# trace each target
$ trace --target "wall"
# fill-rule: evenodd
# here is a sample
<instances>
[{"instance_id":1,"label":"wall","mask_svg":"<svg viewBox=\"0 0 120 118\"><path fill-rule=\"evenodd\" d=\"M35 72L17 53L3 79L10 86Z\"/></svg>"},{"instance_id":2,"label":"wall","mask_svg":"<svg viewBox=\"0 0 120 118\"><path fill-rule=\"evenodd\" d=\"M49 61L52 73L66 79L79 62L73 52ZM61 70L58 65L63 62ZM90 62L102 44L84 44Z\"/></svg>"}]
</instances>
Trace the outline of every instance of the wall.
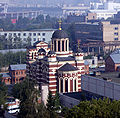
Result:
<instances>
[{"instance_id":1,"label":"wall","mask_svg":"<svg viewBox=\"0 0 120 118\"><path fill-rule=\"evenodd\" d=\"M95 77L84 75L82 75L81 82L82 91L83 90L88 91L99 95L111 98L111 99L120 100L120 84L112 82L104 81L106 80L99 79Z\"/></svg>"},{"instance_id":2,"label":"wall","mask_svg":"<svg viewBox=\"0 0 120 118\"><path fill-rule=\"evenodd\" d=\"M66 107L71 108L76 105L77 105L81 102L80 101L74 98L70 97L67 96L60 93L60 101L62 105Z\"/></svg>"},{"instance_id":3,"label":"wall","mask_svg":"<svg viewBox=\"0 0 120 118\"><path fill-rule=\"evenodd\" d=\"M21 38L23 42L26 42L28 37L32 38L31 39L31 44L33 45L36 41L43 40L46 42L49 42L51 40L52 36L53 32L54 34L55 29L40 29L42 30L32 31L2 31L1 30L0 35L6 35L6 38L10 39L11 36L13 42L14 40L14 39L16 36ZM30 35L31 32L31 37ZM34 35L35 34L37 35Z\"/></svg>"}]
</instances>

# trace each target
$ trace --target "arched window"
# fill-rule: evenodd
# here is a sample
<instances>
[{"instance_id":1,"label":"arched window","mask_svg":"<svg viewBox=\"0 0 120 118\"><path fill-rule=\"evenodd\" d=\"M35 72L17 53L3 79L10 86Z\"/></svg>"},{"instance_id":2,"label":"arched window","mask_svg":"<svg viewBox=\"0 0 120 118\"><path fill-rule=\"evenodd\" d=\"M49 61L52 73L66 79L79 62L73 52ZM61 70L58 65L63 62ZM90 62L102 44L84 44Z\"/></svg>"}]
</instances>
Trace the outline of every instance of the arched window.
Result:
<instances>
[{"instance_id":1,"label":"arched window","mask_svg":"<svg viewBox=\"0 0 120 118\"><path fill-rule=\"evenodd\" d=\"M74 91L76 91L76 80L74 80Z\"/></svg>"},{"instance_id":2,"label":"arched window","mask_svg":"<svg viewBox=\"0 0 120 118\"><path fill-rule=\"evenodd\" d=\"M68 92L68 80L65 80L65 92Z\"/></svg>"},{"instance_id":3,"label":"arched window","mask_svg":"<svg viewBox=\"0 0 120 118\"><path fill-rule=\"evenodd\" d=\"M61 80L61 92L63 92L63 80Z\"/></svg>"},{"instance_id":4,"label":"arched window","mask_svg":"<svg viewBox=\"0 0 120 118\"><path fill-rule=\"evenodd\" d=\"M54 51L56 51L56 41L54 41Z\"/></svg>"},{"instance_id":5,"label":"arched window","mask_svg":"<svg viewBox=\"0 0 120 118\"><path fill-rule=\"evenodd\" d=\"M67 50L67 40L66 42L66 52Z\"/></svg>"},{"instance_id":6,"label":"arched window","mask_svg":"<svg viewBox=\"0 0 120 118\"><path fill-rule=\"evenodd\" d=\"M34 57L33 52L32 54L32 60Z\"/></svg>"},{"instance_id":7,"label":"arched window","mask_svg":"<svg viewBox=\"0 0 120 118\"><path fill-rule=\"evenodd\" d=\"M62 51L64 51L64 41L62 41Z\"/></svg>"}]
</instances>

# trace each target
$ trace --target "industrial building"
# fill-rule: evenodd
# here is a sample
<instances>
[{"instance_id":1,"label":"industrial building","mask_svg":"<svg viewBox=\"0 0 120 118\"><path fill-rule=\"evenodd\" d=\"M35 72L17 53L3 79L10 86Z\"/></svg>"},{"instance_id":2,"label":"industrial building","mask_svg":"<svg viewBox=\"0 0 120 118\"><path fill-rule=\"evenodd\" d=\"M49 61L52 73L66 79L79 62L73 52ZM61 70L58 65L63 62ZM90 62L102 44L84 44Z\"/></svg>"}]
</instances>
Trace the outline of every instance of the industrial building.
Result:
<instances>
[{"instance_id":1,"label":"industrial building","mask_svg":"<svg viewBox=\"0 0 120 118\"><path fill-rule=\"evenodd\" d=\"M105 22L93 23L76 23L75 26L75 38L78 43L79 48L83 49L84 51L89 53L91 52L95 52L100 53L101 51L106 52L112 51L117 48L120 48L120 36L119 38L120 32L120 24L112 24L108 21L103 21Z\"/></svg>"}]
</instances>

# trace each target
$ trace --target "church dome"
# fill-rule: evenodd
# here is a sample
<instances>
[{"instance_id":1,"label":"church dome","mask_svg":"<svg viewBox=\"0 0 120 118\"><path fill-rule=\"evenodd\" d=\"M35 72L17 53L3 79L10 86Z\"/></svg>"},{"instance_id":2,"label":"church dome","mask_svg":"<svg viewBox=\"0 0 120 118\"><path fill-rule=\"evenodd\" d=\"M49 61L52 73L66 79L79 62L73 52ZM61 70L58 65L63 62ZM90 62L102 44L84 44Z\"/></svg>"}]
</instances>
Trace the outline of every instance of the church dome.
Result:
<instances>
[{"instance_id":1,"label":"church dome","mask_svg":"<svg viewBox=\"0 0 120 118\"><path fill-rule=\"evenodd\" d=\"M68 36L66 32L62 30L57 30L53 33L52 38L60 39L63 38L68 38Z\"/></svg>"}]
</instances>

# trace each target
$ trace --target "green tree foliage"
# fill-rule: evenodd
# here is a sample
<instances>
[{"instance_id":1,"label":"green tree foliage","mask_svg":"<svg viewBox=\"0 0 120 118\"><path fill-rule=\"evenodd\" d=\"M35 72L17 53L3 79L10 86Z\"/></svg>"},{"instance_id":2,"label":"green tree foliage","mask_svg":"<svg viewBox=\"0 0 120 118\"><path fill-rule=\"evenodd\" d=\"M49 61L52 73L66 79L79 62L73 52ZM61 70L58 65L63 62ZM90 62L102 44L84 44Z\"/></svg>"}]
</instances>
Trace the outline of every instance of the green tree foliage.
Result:
<instances>
[{"instance_id":1,"label":"green tree foliage","mask_svg":"<svg viewBox=\"0 0 120 118\"><path fill-rule=\"evenodd\" d=\"M36 82L28 79L27 77L23 82L18 84L14 85L13 90L13 96L16 98L20 99L21 103L20 101L20 111L18 115L18 118L48 118L50 117L49 113L44 105L45 104L40 103L42 104L38 103L38 99L40 96L39 90L38 90L35 88L36 84Z\"/></svg>"},{"instance_id":2,"label":"green tree foliage","mask_svg":"<svg viewBox=\"0 0 120 118\"><path fill-rule=\"evenodd\" d=\"M111 101L110 99L106 98L105 97L102 101L102 99L96 100L97 99L93 99L90 101L81 101L79 105L77 106L72 107L74 108L67 110L69 109L65 109L63 113L64 115L64 117L69 118L114 118L112 117L117 118L119 118L120 116L120 101Z\"/></svg>"},{"instance_id":3,"label":"green tree foliage","mask_svg":"<svg viewBox=\"0 0 120 118\"><path fill-rule=\"evenodd\" d=\"M58 114L57 114L61 109L61 107L59 97L59 93L58 95L57 91L55 96L52 96L52 94L50 90L49 93L47 103L47 109L50 113L50 118L57 118L58 116Z\"/></svg>"},{"instance_id":4,"label":"green tree foliage","mask_svg":"<svg viewBox=\"0 0 120 118\"><path fill-rule=\"evenodd\" d=\"M7 87L3 81L2 83L2 77L0 75L0 106L3 105L5 105L7 94Z\"/></svg>"},{"instance_id":5,"label":"green tree foliage","mask_svg":"<svg viewBox=\"0 0 120 118\"><path fill-rule=\"evenodd\" d=\"M0 53L0 68L3 67L10 66L8 65L15 64L26 63L26 52L19 52L15 53L9 52L4 54Z\"/></svg>"}]
</instances>

